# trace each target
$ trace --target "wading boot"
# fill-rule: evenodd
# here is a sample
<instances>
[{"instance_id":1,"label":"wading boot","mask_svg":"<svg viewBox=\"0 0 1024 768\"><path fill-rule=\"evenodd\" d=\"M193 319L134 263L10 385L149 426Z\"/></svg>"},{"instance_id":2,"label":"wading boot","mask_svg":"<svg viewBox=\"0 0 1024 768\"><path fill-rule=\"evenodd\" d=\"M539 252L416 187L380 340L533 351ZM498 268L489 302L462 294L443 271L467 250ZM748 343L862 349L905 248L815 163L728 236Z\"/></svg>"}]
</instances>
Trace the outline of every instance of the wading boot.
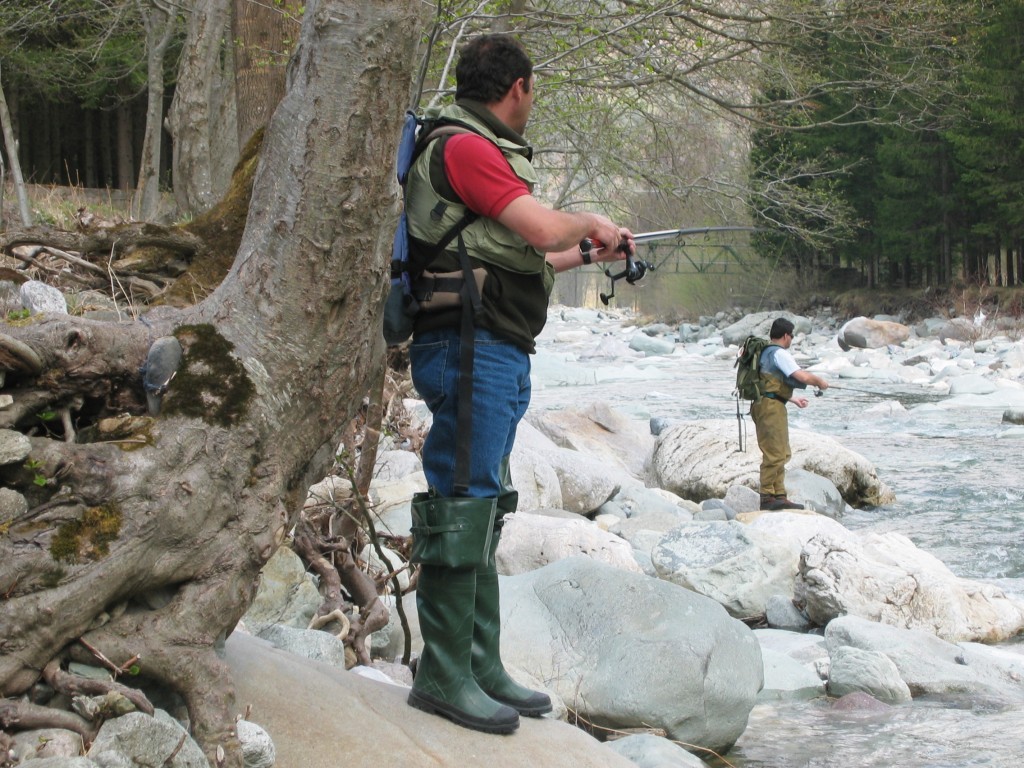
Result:
<instances>
[{"instance_id":1,"label":"wading boot","mask_svg":"<svg viewBox=\"0 0 1024 768\"><path fill-rule=\"evenodd\" d=\"M801 510L806 508L804 505L790 500L784 495L776 495L773 500L775 506L771 508L776 510L795 509Z\"/></svg>"},{"instance_id":2,"label":"wading boot","mask_svg":"<svg viewBox=\"0 0 1024 768\"><path fill-rule=\"evenodd\" d=\"M547 695L522 686L509 676L500 659L500 607L498 578L495 555L504 521L503 515L517 510L518 494L511 485L508 457L504 457L501 470L502 490L497 501L498 508L487 559L476 571L476 593L472 650L472 667L474 676L483 690L495 700L514 709L522 716L538 717L552 711L551 700Z\"/></svg>"},{"instance_id":3,"label":"wading boot","mask_svg":"<svg viewBox=\"0 0 1024 768\"><path fill-rule=\"evenodd\" d=\"M421 564L416 594L419 623L424 643L408 702L413 707L445 717L462 726L489 733L511 734L519 726L519 716L515 710L497 701L484 692L474 677L471 658L473 642L477 568L489 553L496 507L494 499L439 498L431 494L417 494L413 502L413 560Z\"/></svg>"}]
</instances>

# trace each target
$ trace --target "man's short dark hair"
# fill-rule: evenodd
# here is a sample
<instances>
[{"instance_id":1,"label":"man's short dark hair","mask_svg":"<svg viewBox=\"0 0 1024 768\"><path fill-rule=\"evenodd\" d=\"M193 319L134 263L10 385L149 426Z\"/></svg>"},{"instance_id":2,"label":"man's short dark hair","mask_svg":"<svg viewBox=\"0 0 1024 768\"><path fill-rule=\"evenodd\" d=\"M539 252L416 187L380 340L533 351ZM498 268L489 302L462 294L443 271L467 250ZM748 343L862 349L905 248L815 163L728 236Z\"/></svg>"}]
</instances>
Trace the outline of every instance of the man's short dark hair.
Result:
<instances>
[{"instance_id":1,"label":"man's short dark hair","mask_svg":"<svg viewBox=\"0 0 1024 768\"><path fill-rule=\"evenodd\" d=\"M461 49L456 69L456 99L469 99L488 104L501 100L518 79L524 78L528 91L533 71L532 62L519 41L507 34L487 34L474 38Z\"/></svg>"},{"instance_id":2,"label":"man's short dark hair","mask_svg":"<svg viewBox=\"0 0 1024 768\"><path fill-rule=\"evenodd\" d=\"M770 330L770 339L778 339L787 334L792 335L795 329L794 325L790 320L783 318L778 318L774 320Z\"/></svg>"}]
</instances>

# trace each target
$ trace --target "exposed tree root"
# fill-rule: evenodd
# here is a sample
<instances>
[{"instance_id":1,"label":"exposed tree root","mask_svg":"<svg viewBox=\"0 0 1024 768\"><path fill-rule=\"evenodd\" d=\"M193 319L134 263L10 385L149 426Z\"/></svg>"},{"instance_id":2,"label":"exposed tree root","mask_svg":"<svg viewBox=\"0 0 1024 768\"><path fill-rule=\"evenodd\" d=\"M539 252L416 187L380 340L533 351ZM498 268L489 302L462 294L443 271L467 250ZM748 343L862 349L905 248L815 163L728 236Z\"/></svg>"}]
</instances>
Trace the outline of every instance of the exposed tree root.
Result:
<instances>
[{"instance_id":1,"label":"exposed tree root","mask_svg":"<svg viewBox=\"0 0 1024 768\"><path fill-rule=\"evenodd\" d=\"M68 711L8 698L0 700L0 727L6 730L15 731L55 728L72 731L79 734L88 743L95 738L97 729L92 723L77 714Z\"/></svg>"}]
</instances>

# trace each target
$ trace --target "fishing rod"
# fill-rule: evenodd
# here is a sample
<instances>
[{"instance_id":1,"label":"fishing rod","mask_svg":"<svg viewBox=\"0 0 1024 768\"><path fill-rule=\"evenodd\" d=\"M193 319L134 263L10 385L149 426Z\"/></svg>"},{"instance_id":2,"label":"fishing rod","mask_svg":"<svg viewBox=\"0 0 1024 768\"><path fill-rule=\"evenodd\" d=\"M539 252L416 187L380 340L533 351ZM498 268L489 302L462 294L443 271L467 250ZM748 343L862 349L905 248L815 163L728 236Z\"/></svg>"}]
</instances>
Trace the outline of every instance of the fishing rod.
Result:
<instances>
[{"instance_id":1,"label":"fishing rod","mask_svg":"<svg viewBox=\"0 0 1024 768\"><path fill-rule=\"evenodd\" d=\"M609 267L603 270L611 282L611 291L599 295L603 304L607 305L615 294L615 284L617 280L625 278L627 283L634 285L645 276L647 272L656 270L656 264L637 258L627 250L625 243L619 245L618 250L626 252L626 266L621 272L613 273ZM707 234L723 232L745 231L749 232L756 231L755 227L735 225L724 225L722 226L693 227L645 232L633 235L632 239L636 245L644 243L696 234ZM600 242L585 239L579 246L586 262L591 251L604 246Z\"/></svg>"},{"instance_id":2,"label":"fishing rod","mask_svg":"<svg viewBox=\"0 0 1024 768\"><path fill-rule=\"evenodd\" d=\"M869 390L856 388L852 387L829 384L829 389L836 389L845 391L849 391L867 394L882 397L892 398L893 396L887 393L876 392ZM824 393L824 391L820 389L815 389L815 397L821 397Z\"/></svg>"}]
</instances>

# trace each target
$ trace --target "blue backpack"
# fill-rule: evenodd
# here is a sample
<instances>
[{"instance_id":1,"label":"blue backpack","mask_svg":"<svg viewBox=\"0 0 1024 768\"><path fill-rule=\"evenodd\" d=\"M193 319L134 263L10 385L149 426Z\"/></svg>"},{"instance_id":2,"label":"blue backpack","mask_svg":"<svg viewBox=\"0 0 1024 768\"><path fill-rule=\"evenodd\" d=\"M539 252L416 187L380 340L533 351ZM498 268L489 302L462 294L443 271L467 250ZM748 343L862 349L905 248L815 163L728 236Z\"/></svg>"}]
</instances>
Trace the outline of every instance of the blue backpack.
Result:
<instances>
[{"instance_id":1,"label":"blue backpack","mask_svg":"<svg viewBox=\"0 0 1024 768\"><path fill-rule=\"evenodd\" d=\"M397 152L396 168L397 178L403 192L403 206L394 235L390 271L390 287L384 310L383 329L385 341L390 346L402 344L412 336L414 318L420 307L414 292L414 284L417 277L478 215L469 210L437 244L432 246L427 257L418 259L416 265L412 263L407 219L404 206L407 177L411 166L432 140L441 136L467 132L469 128L427 120L409 111L406 116Z\"/></svg>"}]
</instances>

